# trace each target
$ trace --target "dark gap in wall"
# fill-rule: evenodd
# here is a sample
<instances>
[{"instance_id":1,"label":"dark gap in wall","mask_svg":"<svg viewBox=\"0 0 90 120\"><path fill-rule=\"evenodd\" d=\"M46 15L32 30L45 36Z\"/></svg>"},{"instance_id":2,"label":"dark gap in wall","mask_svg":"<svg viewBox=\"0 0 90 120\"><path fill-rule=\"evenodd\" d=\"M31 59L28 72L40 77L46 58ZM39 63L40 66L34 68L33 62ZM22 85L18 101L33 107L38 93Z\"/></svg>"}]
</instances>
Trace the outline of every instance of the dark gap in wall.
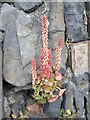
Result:
<instances>
[{"instance_id":1,"label":"dark gap in wall","mask_svg":"<svg viewBox=\"0 0 90 120\"><path fill-rule=\"evenodd\" d=\"M68 53L67 52L68 56L67 54L68 58L67 56L66 68L69 68L67 67L71 68L72 71L72 57L71 48L69 46Z\"/></svg>"},{"instance_id":2,"label":"dark gap in wall","mask_svg":"<svg viewBox=\"0 0 90 120\"><path fill-rule=\"evenodd\" d=\"M65 110L65 105L66 97L65 92L62 97L63 99L61 104L61 108L60 109L64 108Z\"/></svg>"},{"instance_id":3,"label":"dark gap in wall","mask_svg":"<svg viewBox=\"0 0 90 120\"><path fill-rule=\"evenodd\" d=\"M11 83L6 82L4 78L3 81L3 86L4 88L7 87L7 89L10 88L12 88L16 86L9 84Z\"/></svg>"},{"instance_id":4,"label":"dark gap in wall","mask_svg":"<svg viewBox=\"0 0 90 120\"><path fill-rule=\"evenodd\" d=\"M75 99L73 96L73 105L77 113L77 109Z\"/></svg>"},{"instance_id":5,"label":"dark gap in wall","mask_svg":"<svg viewBox=\"0 0 90 120\"><path fill-rule=\"evenodd\" d=\"M88 98L84 97L84 106L86 119L87 120L87 99Z\"/></svg>"},{"instance_id":6,"label":"dark gap in wall","mask_svg":"<svg viewBox=\"0 0 90 120\"><path fill-rule=\"evenodd\" d=\"M28 13L28 14L33 12L44 4L44 2L40 3L42 4L36 5L31 9L26 10L22 10L26 13Z\"/></svg>"},{"instance_id":7,"label":"dark gap in wall","mask_svg":"<svg viewBox=\"0 0 90 120\"><path fill-rule=\"evenodd\" d=\"M4 1L1 2L3 6L4 3L6 3L14 7L15 7L15 6L14 2L2 2Z\"/></svg>"}]
</instances>

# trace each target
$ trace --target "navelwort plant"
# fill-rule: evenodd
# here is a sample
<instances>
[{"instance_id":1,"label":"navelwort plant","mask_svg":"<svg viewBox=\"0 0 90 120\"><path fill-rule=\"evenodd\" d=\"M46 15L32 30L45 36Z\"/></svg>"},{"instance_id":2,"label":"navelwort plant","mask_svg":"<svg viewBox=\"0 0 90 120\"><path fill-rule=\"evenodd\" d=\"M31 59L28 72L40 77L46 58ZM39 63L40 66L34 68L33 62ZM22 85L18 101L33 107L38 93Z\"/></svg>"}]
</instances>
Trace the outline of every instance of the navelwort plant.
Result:
<instances>
[{"instance_id":1,"label":"navelwort plant","mask_svg":"<svg viewBox=\"0 0 90 120\"><path fill-rule=\"evenodd\" d=\"M41 48L41 57L40 70L37 71L36 68L36 62L35 58L32 58L32 86L34 90L34 92L33 96L39 104L43 104L47 102L47 101L50 102L54 102L60 95L61 97L65 90L66 89L61 89L60 80L61 82L62 77L61 73L58 72L58 71L60 68L60 63L61 51L61 47L62 39L60 38L58 45L56 49L56 62L55 66L52 66L52 60L51 49L48 48L48 29L47 18L48 17L44 16L42 18L42 36L43 44L43 48ZM58 94L53 94L56 92L58 92Z\"/></svg>"}]
</instances>

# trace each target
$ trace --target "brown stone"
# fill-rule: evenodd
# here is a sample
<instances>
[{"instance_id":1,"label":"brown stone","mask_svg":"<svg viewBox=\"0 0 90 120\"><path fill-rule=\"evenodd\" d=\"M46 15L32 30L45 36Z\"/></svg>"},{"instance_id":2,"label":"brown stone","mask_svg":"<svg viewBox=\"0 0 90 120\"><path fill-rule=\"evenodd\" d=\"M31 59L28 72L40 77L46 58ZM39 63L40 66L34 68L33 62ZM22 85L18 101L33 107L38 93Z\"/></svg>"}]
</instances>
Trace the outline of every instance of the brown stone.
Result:
<instances>
[{"instance_id":1,"label":"brown stone","mask_svg":"<svg viewBox=\"0 0 90 120\"><path fill-rule=\"evenodd\" d=\"M75 76L83 75L83 73L88 72L89 66L88 67L89 62L88 49L88 41L83 42L75 43L74 42L72 49L72 67L75 74Z\"/></svg>"}]
</instances>

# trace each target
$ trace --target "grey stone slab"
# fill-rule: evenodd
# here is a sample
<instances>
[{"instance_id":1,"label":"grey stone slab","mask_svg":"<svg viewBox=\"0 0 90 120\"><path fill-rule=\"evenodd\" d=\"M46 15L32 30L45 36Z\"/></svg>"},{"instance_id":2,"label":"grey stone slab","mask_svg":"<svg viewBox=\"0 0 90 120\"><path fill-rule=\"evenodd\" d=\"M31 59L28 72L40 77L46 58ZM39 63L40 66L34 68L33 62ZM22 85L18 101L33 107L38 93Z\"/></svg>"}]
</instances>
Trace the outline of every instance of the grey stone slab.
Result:
<instances>
[{"instance_id":1,"label":"grey stone slab","mask_svg":"<svg viewBox=\"0 0 90 120\"><path fill-rule=\"evenodd\" d=\"M0 119L4 118L3 117L3 88L2 75L2 44L0 42Z\"/></svg>"},{"instance_id":2,"label":"grey stone slab","mask_svg":"<svg viewBox=\"0 0 90 120\"><path fill-rule=\"evenodd\" d=\"M84 29L84 21L83 17L84 9L85 5L84 2L76 2L78 3L72 2L65 2L64 4L64 8L65 20L66 24L67 34L69 41L73 42L77 42L82 41L87 39L86 32Z\"/></svg>"},{"instance_id":3,"label":"grey stone slab","mask_svg":"<svg viewBox=\"0 0 90 120\"><path fill-rule=\"evenodd\" d=\"M15 7L19 9L20 10L22 10L26 12L30 12L29 13L34 11L35 10L42 4L42 0L39 0L39 2L34 2L31 0L29 0L27 3L27 0L24 0L24 3L23 0L17 0L17 2L15 2Z\"/></svg>"},{"instance_id":4,"label":"grey stone slab","mask_svg":"<svg viewBox=\"0 0 90 120\"><path fill-rule=\"evenodd\" d=\"M6 33L4 41L4 46L3 48L4 52L3 67L3 71L4 79L8 82L14 85L18 86L22 86L26 85L26 82L24 77L24 73L22 69L22 65L19 51L18 38L17 40L16 26L14 21L13 23L11 23L10 27L9 27L7 32Z\"/></svg>"}]
</instances>

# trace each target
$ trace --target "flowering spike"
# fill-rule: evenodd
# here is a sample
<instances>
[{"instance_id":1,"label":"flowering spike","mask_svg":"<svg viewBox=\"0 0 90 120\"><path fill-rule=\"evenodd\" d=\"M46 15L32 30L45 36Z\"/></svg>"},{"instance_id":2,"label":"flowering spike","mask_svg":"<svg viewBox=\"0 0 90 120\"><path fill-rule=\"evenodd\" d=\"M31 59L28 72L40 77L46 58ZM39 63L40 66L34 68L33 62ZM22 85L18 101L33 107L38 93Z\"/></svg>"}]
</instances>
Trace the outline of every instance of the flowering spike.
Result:
<instances>
[{"instance_id":1,"label":"flowering spike","mask_svg":"<svg viewBox=\"0 0 90 120\"><path fill-rule=\"evenodd\" d=\"M60 38L58 46L61 47L62 42L62 38Z\"/></svg>"},{"instance_id":2,"label":"flowering spike","mask_svg":"<svg viewBox=\"0 0 90 120\"><path fill-rule=\"evenodd\" d=\"M61 85L58 83L61 81L62 77L61 73L58 73L59 68L60 70L60 65L61 49L62 39L60 38L58 45L56 49L56 62L55 67L54 65L52 70L52 60L51 49L48 48L48 32L47 17L45 16L43 16L42 21L42 33L43 47L41 49L41 60L39 73L37 75L36 66L36 62L34 57L32 60L32 85L34 85L33 87L34 91L34 95L33 96L38 102L39 104L40 102L41 96L43 99L43 94L47 91L48 89L48 95L50 95L50 98L47 97L49 96L45 96L45 101L48 100L48 102L53 102L58 99L58 97L62 95L65 90L66 89L60 89ZM57 96L53 95L53 93L57 88L60 91L58 96L57 94ZM37 89L40 89L41 87L41 90L37 92ZM38 100L37 98L36 96L38 96ZM36 79L36 83L35 81ZM53 86L53 90L52 88ZM40 93L44 93L42 94ZM58 84L55 84L56 83ZM41 103L42 105L42 102Z\"/></svg>"},{"instance_id":3,"label":"flowering spike","mask_svg":"<svg viewBox=\"0 0 90 120\"><path fill-rule=\"evenodd\" d=\"M60 38L58 45L56 49L56 58L55 71L57 72L60 68L60 62L61 52L61 48L62 38Z\"/></svg>"},{"instance_id":4,"label":"flowering spike","mask_svg":"<svg viewBox=\"0 0 90 120\"><path fill-rule=\"evenodd\" d=\"M41 75L40 78L43 79L45 77L47 77L49 80L50 76L50 71L52 64L52 60L51 49L48 49L48 31L47 18L46 16L43 16L42 21L42 33L43 47L41 50L41 67L40 71Z\"/></svg>"},{"instance_id":5,"label":"flowering spike","mask_svg":"<svg viewBox=\"0 0 90 120\"><path fill-rule=\"evenodd\" d=\"M36 67L36 63L35 58L32 58L32 83L34 86L35 82L36 78L37 80L37 74Z\"/></svg>"},{"instance_id":6,"label":"flowering spike","mask_svg":"<svg viewBox=\"0 0 90 120\"><path fill-rule=\"evenodd\" d=\"M46 49L48 48L48 31L47 18L46 16L43 16L42 21L42 36L43 44L43 48Z\"/></svg>"}]
</instances>

